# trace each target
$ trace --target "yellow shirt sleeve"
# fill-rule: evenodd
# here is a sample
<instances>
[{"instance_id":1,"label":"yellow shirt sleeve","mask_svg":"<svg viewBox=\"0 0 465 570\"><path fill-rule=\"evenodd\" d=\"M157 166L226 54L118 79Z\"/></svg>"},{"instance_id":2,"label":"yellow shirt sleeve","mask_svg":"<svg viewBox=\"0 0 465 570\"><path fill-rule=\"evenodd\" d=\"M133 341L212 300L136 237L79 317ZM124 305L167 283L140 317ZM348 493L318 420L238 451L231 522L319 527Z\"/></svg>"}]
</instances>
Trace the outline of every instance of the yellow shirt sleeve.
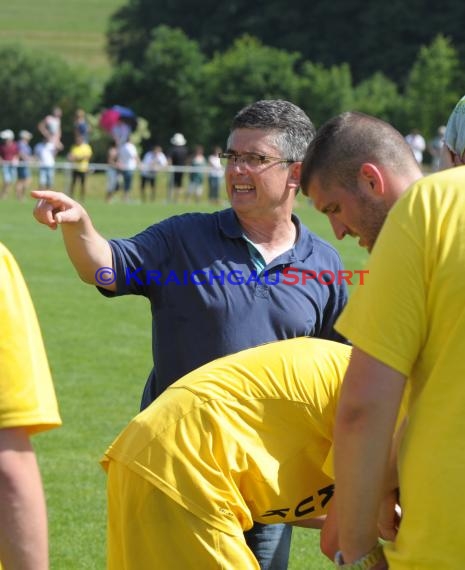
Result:
<instances>
[{"instance_id":1,"label":"yellow shirt sleeve","mask_svg":"<svg viewBox=\"0 0 465 570\"><path fill-rule=\"evenodd\" d=\"M52 428L61 424L54 388L37 318L27 287L19 268L11 253L1 244L0 245L0 411L0 428L24 426L32 433Z\"/></svg>"}]
</instances>

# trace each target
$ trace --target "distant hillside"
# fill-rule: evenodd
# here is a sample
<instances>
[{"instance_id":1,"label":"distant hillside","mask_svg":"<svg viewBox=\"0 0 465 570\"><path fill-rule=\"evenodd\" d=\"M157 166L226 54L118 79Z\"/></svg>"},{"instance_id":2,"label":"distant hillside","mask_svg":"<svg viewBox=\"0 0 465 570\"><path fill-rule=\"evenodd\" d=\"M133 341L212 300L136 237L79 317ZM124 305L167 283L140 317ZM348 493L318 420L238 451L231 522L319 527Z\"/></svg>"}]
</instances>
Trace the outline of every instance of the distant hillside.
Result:
<instances>
[{"instance_id":1,"label":"distant hillside","mask_svg":"<svg viewBox=\"0 0 465 570\"><path fill-rule=\"evenodd\" d=\"M109 16L120 6L124 4L127 0L42 0L38 1L24 0L0 0L0 45L5 43L18 42L26 46L41 49L45 49L61 55L69 62L84 64L102 73L107 73L109 69L109 63L105 53L105 35Z\"/></svg>"}]
</instances>

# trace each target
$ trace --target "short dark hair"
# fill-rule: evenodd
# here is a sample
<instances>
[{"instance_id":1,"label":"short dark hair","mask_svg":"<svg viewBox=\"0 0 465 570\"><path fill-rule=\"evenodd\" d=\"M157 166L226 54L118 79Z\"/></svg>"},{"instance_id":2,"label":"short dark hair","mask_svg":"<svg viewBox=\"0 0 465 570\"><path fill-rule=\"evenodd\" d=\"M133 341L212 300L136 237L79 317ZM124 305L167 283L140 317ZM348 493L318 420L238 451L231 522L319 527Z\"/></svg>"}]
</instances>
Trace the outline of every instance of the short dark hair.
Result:
<instances>
[{"instance_id":1,"label":"short dark hair","mask_svg":"<svg viewBox=\"0 0 465 570\"><path fill-rule=\"evenodd\" d=\"M301 188L305 195L312 178L317 175L323 188L326 182L337 180L341 185L349 189L355 187L358 174L361 164L365 162L371 162L395 169L400 173L409 171L417 165L414 155L401 133L388 123L378 118L358 112L344 112L330 119L319 128L314 138L309 145L303 163L301 173Z\"/></svg>"},{"instance_id":2,"label":"short dark hair","mask_svg":"<svg viewBox=\"0 0 465 570\"><path fill-rule=\"evenodd\" d=\"M299 162L303 160L308 145L315 135L315 128L310 118L300 107L288 101L282 100L260 100L241 109L234 118L231 125L230 134L237 129L263 129L273 135L276 146L280 151L283 158Z\"/></svg>"}]
</instances>

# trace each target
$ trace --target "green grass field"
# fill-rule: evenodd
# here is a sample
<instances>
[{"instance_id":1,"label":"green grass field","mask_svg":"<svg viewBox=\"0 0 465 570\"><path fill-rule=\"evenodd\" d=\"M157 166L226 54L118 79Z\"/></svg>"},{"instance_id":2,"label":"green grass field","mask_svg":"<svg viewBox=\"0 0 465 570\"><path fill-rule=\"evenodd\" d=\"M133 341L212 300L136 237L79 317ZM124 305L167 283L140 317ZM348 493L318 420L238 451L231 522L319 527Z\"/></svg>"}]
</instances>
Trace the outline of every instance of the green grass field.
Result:
<instances>
[{"instance_id":1,"label":"green grass field","mask_svg":"<svg viewBox=\"0 0 465 570\"><path fill-rule=\"evenodd\" d=\"M126 0L67 0L65 3L59 0L43 0L39 2L34 2L30 0L16 0L12 2L5 0L0 0L0 45L5 43L16 42L31 48L49 51L62 56L70 63L77 63L85 65L93 70L105 73L109 72L109 64L105 52L105 34L109 16L119 7L124 4Z\"/></svg>"},{"instance_id":2,"label":"green grass field","mask_svg":"<svg viewBox=\"0 0 465 570\"><path fill-rule=\"evenodd\" d=\"M52 570L101 569L105 568L105 476L98 463L100 455L119 431L137 411L141 392L151 364L150 311L146 299L135 297L107 300L93 288L81 283L67 258L59 231L54 232L34 221L32 215L33 202L30 198L22 204L9 197L0 204L0 238L14 253L27 280L39 317L54 378L64 424L62 428L37 436L34 440L39 456L48 500ZM164 204L162 198L153 204L121 203L105 204L102 199L102 177L95 176L91 181L87 207L97 228L107 237L128 236L156 221L187 209L208 211L212 208L205 202L195 206ZM333 567L320 555L318 544L319 534L315 531L295 529L290 570L322 570ZM331 242L336 243L324 216L317 214L302 196L296 212L306 224ZM352 239L336 242L348 269L362 269L366 256ZM62 182L58 177L57 190Z\"/></svg>"}]
</instances>

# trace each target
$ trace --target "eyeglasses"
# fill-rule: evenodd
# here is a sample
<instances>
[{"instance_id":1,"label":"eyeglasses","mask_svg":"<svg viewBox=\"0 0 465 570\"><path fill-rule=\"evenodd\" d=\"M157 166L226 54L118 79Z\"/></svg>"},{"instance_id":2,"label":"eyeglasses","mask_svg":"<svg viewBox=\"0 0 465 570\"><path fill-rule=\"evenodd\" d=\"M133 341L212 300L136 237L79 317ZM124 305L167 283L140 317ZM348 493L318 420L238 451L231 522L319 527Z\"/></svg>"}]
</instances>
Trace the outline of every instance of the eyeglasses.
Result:
<instances>
[{"instance_id":1,"label":"eyeglasses","mask_svg":"<svg viewBox=\"0 0 465 570\"><path fill-rule=\"evenodd\" d=\"M231 165L244 164L250 171L259 168L259 167L274 161L275 164L284 163L290 164L296 161L289 159L283 159L280 157L276 157L254 153L245 153L223 152L218 154L219 158L225 161L226 165Z\"/></svg>"}]
</instances>

